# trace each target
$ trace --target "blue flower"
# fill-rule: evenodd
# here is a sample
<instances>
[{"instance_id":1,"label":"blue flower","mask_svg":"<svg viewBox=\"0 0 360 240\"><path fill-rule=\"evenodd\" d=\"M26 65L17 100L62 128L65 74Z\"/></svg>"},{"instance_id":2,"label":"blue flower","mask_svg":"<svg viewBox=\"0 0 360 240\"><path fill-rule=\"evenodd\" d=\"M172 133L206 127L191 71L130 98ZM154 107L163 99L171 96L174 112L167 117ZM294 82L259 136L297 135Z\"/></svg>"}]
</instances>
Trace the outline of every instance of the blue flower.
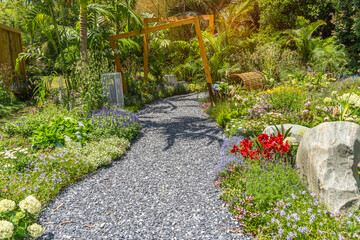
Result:
<instances>
[{"instance_id":1,"label":"blue flower","mask_svg":"<svg viewBox=\"0 0 360 240\"><path fill-rule=\"evenodd\" d=\"M219 87L219 85L217 84L213 84L212 87L213 91L214 89L216 92Z\"/></svg>"}]
</instances>

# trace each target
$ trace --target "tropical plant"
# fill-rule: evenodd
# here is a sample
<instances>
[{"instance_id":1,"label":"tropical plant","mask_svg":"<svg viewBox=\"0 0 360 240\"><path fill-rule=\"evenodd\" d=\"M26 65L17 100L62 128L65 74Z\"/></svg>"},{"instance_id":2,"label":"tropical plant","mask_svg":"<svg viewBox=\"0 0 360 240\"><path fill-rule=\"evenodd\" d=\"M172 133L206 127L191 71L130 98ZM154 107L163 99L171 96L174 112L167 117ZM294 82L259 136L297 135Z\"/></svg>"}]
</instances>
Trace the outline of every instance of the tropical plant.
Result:
<instances>
[{"instance_id":1,"label":"tropical plant","mask_svg":"<svg viewBox=\"0 0 360 240\"><path fill-rule=\"evenodd\" d=\"M333 16L332 22L335 26L334 36L340 43L345 45L349 52L350 61L347 67L354 72L360 68L359 59L360 61L360 17L359 12L360 6L360 2L356 0L335 0L335 13Z\"/></svg>"},{"instance_id":2,"label":"tropical plant","mask_svg":"<svg viewBox=\"0 0 360 240\"><path fill-rule=\"evenodd\" d=\"M331 37L324 40L318 39L319 43L314 45L317 47L313 50L312 55L313 68L317 71L324 72L328 72L332 73L335 72L339 73L338 75L343 74L339 71L343 70L343 66L347 63L348 59L346 50L344 45L340 44L336 44L335 38Z\"/></svg>"},{"instance_id":3,"label":"tropical plant","mask_svg":"<svg viewBox=\"0 0 360 240\"><path fill-rule=\"evenodd\" d=\"M315 41L313 37L314 32L321 26L326 24L325 22L321 20L311 23L307 20L302 17L298 17L298 21L300 28L296 29L285 30L284 32L288 37L287 44L289 45L294 44L296 48L299 53L304 64L308 63L312 56L312 51L313 51L315 47L314 45Z\"/></svg>"},{"instance_id":4,"label":"tropical plant","mask_svg":"<svg viewBox=\"0 0 360 240\"><path fill-rule=\"evenodd\" d=\"M245 39L243 38L249 37L256 27L254 25L254 21L249 13L253 8L255 2L248 0L238 0L232 3L227 6L224 10L220 11L217 21L218 23L218 31L222 33L228 33L227 38L231 39L236 38L240 38Z\"/></svg>"}]
</instances>

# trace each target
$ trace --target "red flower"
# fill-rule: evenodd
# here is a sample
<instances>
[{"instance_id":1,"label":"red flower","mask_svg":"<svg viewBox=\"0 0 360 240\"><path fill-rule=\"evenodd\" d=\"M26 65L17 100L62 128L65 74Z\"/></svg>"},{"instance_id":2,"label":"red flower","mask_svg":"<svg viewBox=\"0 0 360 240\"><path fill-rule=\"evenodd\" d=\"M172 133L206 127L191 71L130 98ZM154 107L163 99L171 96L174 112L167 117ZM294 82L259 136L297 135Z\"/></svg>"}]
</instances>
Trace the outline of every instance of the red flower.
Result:
<instances>
[{"instance_id":1,"label":"red flower","mask_svg":"<svg viewBox=\"0 0 360 240\"><path fill-rule=\"evenodd\" d=\"M286 143L282 145L282 151L286 153L289 152L289 145L286 140Z\"/></svg>"},{"instance_id":2,"label":"red flower","mask_svg":"<svg viewBox=\"0 0 360 240\"><path fill-rule=\"evenodd\" d=\"M33 108L32 110L31 110L33 114L35 113Z\"/></svg>"},{"instance_id":3,"label":"red flower","mask_svg":"<svg viewBox=\"0 0 360 240\"><path fill-rule=\"evenodd\" d=\"M261 144L267 143L268 139L269 141L269 136L266 134L260 134L262 135L258 136L258 140L259 140Z\"/></svg>"},{"instance_id":4,"label":"red flower","mask_svg":"<svg viewBox=\"0 0 360 240\"><path fill-rule=\"evenodd\" d=\"M240 149L242 150L240 152L244 157L248 154L249 150L250 149L244 147Z\"/></svg>"},{"instance_id":5,"label":"red flower","mask_svg":"<svg viewBox=\"0 0 360 240\"><path fill-rule=\"evenodd\" d=\"M254 159L254 158L258 159L258 150L253 150L255 151L250 151L249 153L249 157L250 159Z\"/></svg>"},{"instance_id":6,"label":"red flower","mask_svg":"<svg viewBox=\"0 0 360 240\"><path fill-rule=\"evenodd\" d=\"M239 150L238 146L234 145L232 151L231 149L231 153L234 153L236 155Z\"/></svg>"}]
</instances>

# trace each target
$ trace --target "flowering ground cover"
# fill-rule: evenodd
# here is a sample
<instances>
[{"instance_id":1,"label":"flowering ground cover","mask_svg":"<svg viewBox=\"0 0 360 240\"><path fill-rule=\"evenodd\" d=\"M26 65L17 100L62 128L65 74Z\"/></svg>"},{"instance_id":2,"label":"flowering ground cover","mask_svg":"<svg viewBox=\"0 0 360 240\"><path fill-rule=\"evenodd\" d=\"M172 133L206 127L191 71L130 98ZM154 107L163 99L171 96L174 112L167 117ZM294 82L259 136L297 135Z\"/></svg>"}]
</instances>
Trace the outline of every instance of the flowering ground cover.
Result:
<instances>
[{"instance_id":1,"label":"flowering ground cover","mask_svg":"<svg viewBox=\"0 0 360 240\"><path fill-rule=\"evenodd\" d=\"M138 117L133 113L114 106L106 106L85 116L80 110L76 109L69 110L62 107L49 104L32 109L31 114L18 120L6 123L0 128L0 240L12 237L16 239L35 238L41 235L42 227L36 223L36 217L42 206L50 200L65 187L91 172L102 166L109 165L112 161L121 157L130 145L130 141L136 138L141 127Z\"/></svg>"}]
</instances>

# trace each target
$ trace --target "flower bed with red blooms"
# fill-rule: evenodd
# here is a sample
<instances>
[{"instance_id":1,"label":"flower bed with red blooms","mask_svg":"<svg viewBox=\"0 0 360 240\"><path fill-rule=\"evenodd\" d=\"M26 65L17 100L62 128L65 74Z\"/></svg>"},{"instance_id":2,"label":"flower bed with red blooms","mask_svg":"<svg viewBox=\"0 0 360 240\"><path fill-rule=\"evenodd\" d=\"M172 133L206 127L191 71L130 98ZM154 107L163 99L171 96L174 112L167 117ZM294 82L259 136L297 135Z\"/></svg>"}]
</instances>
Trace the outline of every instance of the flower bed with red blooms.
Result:
<instances>
[{"instance_id":1,"label":"flower bed with red blooms","mask_svg":"<svg viewBox=\"0 0 360 240\"><path fill-rule=\"evenodd\" d=\"M262 134L253 140L245 139L240 142L239 146L233 145L231 152L235 154L239 153L247 159L258 159L261 157L267 160L273 160L282 159L286 162L290 161L293 165L293 152L295 151L290 151L290 146L287 140L284 140L284 135L279 132L278 135L272 135Z\"/></svg>"},{"instance_id":2,"label":"flower bed with red blooms","mask_svg":"<svg viewBox=\"0 0 360 240\"><path fill-rule=\"evenodd\" d=\"M300 178L298 171L293 167L297 146L291 143L290 137L287 131L285 134L269 135L263 134L253 139L244 139L240 137L225 139L222 149L222 161L219 168L215 173L216 180L213 185L221 190L221 197L226 203L230 211L238 221L239 228L249 233L258 239L313 239L317 240L328 239L359 239L360 233L360 210L348 216L342 217L330 214L319 202L322 197L308 191L305 178Z\"/></svg>"}]
</instances>

